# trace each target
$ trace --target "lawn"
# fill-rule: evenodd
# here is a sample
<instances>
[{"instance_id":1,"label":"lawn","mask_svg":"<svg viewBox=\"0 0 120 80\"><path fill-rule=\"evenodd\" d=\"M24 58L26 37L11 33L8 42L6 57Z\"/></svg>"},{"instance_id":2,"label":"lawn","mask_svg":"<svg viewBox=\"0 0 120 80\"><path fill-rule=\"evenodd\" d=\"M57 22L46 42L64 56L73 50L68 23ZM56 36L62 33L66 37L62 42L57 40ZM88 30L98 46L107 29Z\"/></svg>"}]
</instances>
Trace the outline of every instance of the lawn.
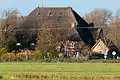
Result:
<instances>
[{"instance_id":1,"label":"lawn","mask_svg":"<svg viewBox=\"0 0 120 80\"><path fill-rule=\"evenodd\" d=\"M0 76L2 76L4 80L120 80L120 64L116 63L47 63L31 62L1 62L0 65ZM23 79L24 78L26 79Z\"/></svg>"}]
</instances>

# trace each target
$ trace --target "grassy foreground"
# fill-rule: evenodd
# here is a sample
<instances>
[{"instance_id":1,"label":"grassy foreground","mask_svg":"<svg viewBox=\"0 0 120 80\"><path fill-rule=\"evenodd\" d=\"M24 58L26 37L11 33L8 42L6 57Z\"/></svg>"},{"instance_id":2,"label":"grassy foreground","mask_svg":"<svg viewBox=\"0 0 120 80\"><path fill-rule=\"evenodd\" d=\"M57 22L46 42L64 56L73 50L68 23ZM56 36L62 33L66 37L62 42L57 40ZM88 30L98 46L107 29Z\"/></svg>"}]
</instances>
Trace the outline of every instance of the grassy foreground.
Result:
<instances>
[{"instance_id":1,"label":"grassy foreground","mask_svg":"<svg viewBox=\"0 0 120 80\"><path fill-rule=\"evenodd\" d=\"M2 76L4 80L120 80L120 64L116 63L47 63L31 62L1 62L0 65L0 76ZM17 78L16 76L17 74Z\"/></svg>"}]
</instances>

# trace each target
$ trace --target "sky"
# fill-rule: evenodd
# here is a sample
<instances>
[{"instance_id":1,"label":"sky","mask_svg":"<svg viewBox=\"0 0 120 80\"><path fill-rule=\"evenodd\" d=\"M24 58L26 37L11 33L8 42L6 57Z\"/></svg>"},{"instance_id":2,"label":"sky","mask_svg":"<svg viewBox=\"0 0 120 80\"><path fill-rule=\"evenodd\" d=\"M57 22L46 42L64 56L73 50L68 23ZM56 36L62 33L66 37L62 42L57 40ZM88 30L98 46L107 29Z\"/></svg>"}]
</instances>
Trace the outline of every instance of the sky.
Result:
<instances>
[{"instance_id":1,"label":"sky","mask_svg":"<svg viewBox=\"0 0 120 80\"><path fill-rule=\"evenodd\" d=\"M89 13L91 11L96 8L104 8L108 9L114 13L115 13L115 12L119 7L120 9L120 0L1 0L0 3L0 11L4 11L3 10L8 8L19 9L22 16L27 16L34 8L38 7L38 4L41 8L43 4L43 7L67 7L69 6L73 8L76 12L82 16L86 15L85 14L85 13Z\"/></svg>"}]
</instances>

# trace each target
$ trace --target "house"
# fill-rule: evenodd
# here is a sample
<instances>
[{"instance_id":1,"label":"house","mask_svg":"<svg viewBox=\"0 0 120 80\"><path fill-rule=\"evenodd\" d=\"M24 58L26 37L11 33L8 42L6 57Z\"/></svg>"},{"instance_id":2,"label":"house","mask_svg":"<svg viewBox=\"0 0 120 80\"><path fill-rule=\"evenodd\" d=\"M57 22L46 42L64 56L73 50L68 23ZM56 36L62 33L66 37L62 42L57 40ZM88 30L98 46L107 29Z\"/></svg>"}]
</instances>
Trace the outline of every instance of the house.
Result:
<instances>
[{"instance_id":1,"label":"house","mask_svg":"<svg viewBox=\"0 0 120 80\"><path fill-rule=\"evenodd\" d=\"M38 7L32 10L30 14L28 14L28 16L15 17L15 19L13 20L17 21L16 34L15 34L16 42L15 43L14 44L16 47L16 43L17 41L17 43L21 43L21 47L19 48L24 49L26 49L24 48L30 49L31 45L31 43L32 43L36 44L37 32L39 30L38 28L38 24L43 24L43 21L49 20L53 20L57 22L58 24L59 22L60 27L58 28L64 28L68 29L68 32L70 36L69 37L69 43L66 41L63 43L67 44L67 47L70 53L74 53L76 48L74 45L74 44L80 46L78 47L79 49L79 53L82 53L80 52L81 48L81 43L82 43L86 46L83 47L88 48L87 46L92 47L94 43L95 42L92 34L90 29L86 27L91 27L91 25L89 24L79 15L78 14L74 9L68 6L69 7ZM23 33L20 33L21 32ZM21 35L18 35L19 34ZM72 46L74 47L71 47Z\"/></svg>"},{"instance_id":2,"label":"house","mask_svg":"<svg viewBox=\"0 0 120 80\"><path fill-rule=\"evenodd\" d=\"M91 49L93 55L94 54L103 54L107 56L107 59L113 59L114 58L113 53L113 51L116 52L115 59L116 57L116 59L120 57L120 53L118 49L112 41L108 40L108 44L106 44L101 40L103 39L99 39Z\"/></svg>"},{"instance_id":3,"label":"house","mask_svg":"<svg viewBox=\"0 0 120 80\"><path fill-rule=\"evenodd\" d=\"M27 17L23 24L24 26L25 24L26 29L31 28L35 28L36 24L38 23L42 24L42 21L47 20L54 20L58 22L60 26L60 28L67 28L69 29L69 33L70 35L75 37L75 39L83 40L85 43L85 44L89 45L93 45L94 44L94 40L92 34L90 30L86 28L87 29L81 29L81 27L90 27L90 25L80 16L70 7L69 6L67 7L38 7L33 10Z\"/></svg>"},{"instance_id":4,"label":"house","mask_svg":"<svg viewBox=\"0 0 120 80\"><path fill-rule=\"evenodd\" d=\"M103 29L101 28L95 28L97 29L93 29L92 32L94 35L93 36L96 41L96 42L92 48L91 49L92 51L96 53L100 53L100 51L103 53L101 54L106 54L104 53L108 54L108 53L112 54L113 51L116 51L117 53L118 49L114 43L109 39L107 39L105 35L103 33ZM100 48L101 50L98 49ZM104 49L103 47L104 45ZM101 45L100 46L100 44L101 44Z\"/></svg>"},{"instance_id":5,"label":"house","mask_svg":"<svg viewBox=\"0 0 120 80\"><path fill-rule=\"evenodd\" d=\"M89 55L89 51L90 51L88 46L86 46L86 45L82 40L76 41L70 41L68 40L64 42L57 42L56 45L56 50L59 51L63 53L65 53L65 55L70 56L78 56L76 57L81 56L88 56Z\"/></svg>"},{"instance_id":6,"label":"house","mask_svg":"<svg viewBox=\"0 0 120 80\"><path fill-rule=\"evenodd\" d=\"M108 51L109 51L109 49L100 38L91 49L93 53L97 53L107 55Z\"/></svg>"},{"instance_id":7,"label":"house","mask_svg":"<svg viewBox=\"0 0 120 80\"><path fill-rule=\"evenodd\" d=\"M74 9L68 6L69 7L38 7L33 10L28 16L20 17L17 18L18 25L20 25L19 29L20 28L21 29L21 26L25 26L23 27L22 28L24 29L22 34L20 35L16 35L17 42L21 43L22 45L22 49L28 48L28 50L30 46L31 47L30 43L35 43L36 45L36 38L37 32L39 29L38 24L43 24L44 21L49 20L53 20L59 23L59 28L63 28L68 29L69 36L69 40L62 42L55 43L57 44L57 50L61 51L61 45L62 45L67 48L68 52L72 53L73 54L76 50L76 44L77 45L80 47L77 47L80 50L77 50L80 53L82 53L82 51L89 51L88 48L93 48L92 50L94 51L94 47L96 51L96 47L99 43L107 49L105 46L106 42L106 40L107 39L103 38L102 29L93 30L95 31L95 33L92 32L94 31L87 27L92 27L90 26L94 24L88 24ZM95 40L98 40L96 44L95 45ZM108 51L104 51L101 53L105 53ZM84 45L83 47L81 43L85 44ZM98 34L96 34L96 30L97 32L98 30ZM23 36L25 32L26 36ZM31 31L26 31L29 29ZM54 27L49 27L52 28ZM102 40L99 40L100 39Z\"/></svg>"},{"instance_id":8,"label":"house","mask_svg":"<svg viewBox=\"0 0 120 80\"><path fill-rule=\"evenodd\" d=\"M91 47L92 47L95 41L94 42L93 36L90 29L86 28L88 27L91 27L82 17L77 14L75 10L74 11L71 7L67 6L69 7L38 7L33 10L28 16L22 17L18 19L19 23L23 26L25 30L30 29L30 30L33 29L37 31L30 31L25 38L29 37L30 34L32 34L32 36L30 36L30 39L26 40L28 42L24 43L26 44L22 43L21 37L17 36L18 38L18 42L19 42L23 44L23 48L25 47L26 49L26 46L24 45L27 45L31 43L36 43L36 36L38 27L37 26L38 24L42 24L45 20L53 20L57 22L58 24L59 22L60 27L58 28L64 28L68 29L68 33L70 36L69 41L78 41L78 42L82 40L85 45ZM84 26L85 28L83 28ZM27 47L29 47L28 45Z\"/></svg>"}]
</instances>

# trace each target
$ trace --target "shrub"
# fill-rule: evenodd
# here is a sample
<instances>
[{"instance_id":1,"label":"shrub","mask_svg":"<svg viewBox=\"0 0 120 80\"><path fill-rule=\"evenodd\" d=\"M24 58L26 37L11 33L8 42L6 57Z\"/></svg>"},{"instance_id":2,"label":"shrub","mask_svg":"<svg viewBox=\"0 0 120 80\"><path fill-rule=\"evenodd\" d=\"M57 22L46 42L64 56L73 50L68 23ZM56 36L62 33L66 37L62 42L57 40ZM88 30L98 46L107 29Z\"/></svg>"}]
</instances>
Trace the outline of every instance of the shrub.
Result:
<instances>
[{"instance_id":1,"label":"shrub","mask_svg":"<svg viewBox=\"0 0 120 80\"><path fill-rule=\"evenodd\" d=\"M54 56L58 57L59 52L55 50L50 50L52 51L48 51L53 55L51 56Z\"/></svg>"},{"instance_id":2,"label":"shrub","mask_svg":"<svg viewBox=\"0 0 120 80\"><path fill-rule=\"evenodd\" d=\"M30 60L35 60L36 57L35 56L31 51L27 50L23 52L21 52L16 54L12 52L11 53L7 53L3 55L2 55L0 59L2 60L0 61L17 61Z\"/></svg>"},{"instance_id":3,"label":"shrub","mask_svg":"<svg viewBox=\"0 0 120 80\"><path fill-rule=\"evenodd\" d=\"M95 53L91 55L90 58L91 59L104 59L104 54L95 54Z\"/></svg>"},{"instance_id":4,"label":"shrub","mask_svg":"<svg viewBox=\"0 0 120 80\"><path fill-rule=\"evenodd\" d=\"M7 53L7 50L4 48L0 48L0 56L5 55L3 54Z\"/></svg>"},{"instance_id":5,"label":"shrub","mask_svg":"<svg viewBox=\"0 0 120 80\"><path fill-rule=\"evenodd\" d=\"M64 57L64 54L60 52L61 53L58 53L59 58Z\"/></svg>"},{"instance_id":6,"label":"shrub","mask_svg":"<svg viewBox=\"0 0 120 80\"><path fill-rule=\"evenodd\" d=\"M47 57L52 57L53 56L51 52L47 52Z\"/></svg>"},{"instance_id":7,"label":"shrub","mask_svg":"<svg viewBox=\"0 0 120 80\"><path fill-rule=\"evenodd\" d=\"M18 61L27 60L35 60L35 53L34 55L31 51L27 50L26 51L19 53L16 54L16 57Z\"/></svg>"},{"instance_id":8,"label":"shrub","mask_svg":"<svg viewBox=\"0 0 120 80\"><path fill-rule=\"evenodd\" d=\"M16 60L15 55L14 53L5 53L7 54L3 54L1 57L1 61L15 61Z\"/></svg>"},{"instance_id":9,"label":"shrub","mask_svg":"<svg viewBox=\"0 0 120 80\"><path fill-rule=\"evenodd\" d=\"M42 52L40 51L34 51L33 53L36 57L40 58L44 56Z\"/></svg>"}]
</instances>

